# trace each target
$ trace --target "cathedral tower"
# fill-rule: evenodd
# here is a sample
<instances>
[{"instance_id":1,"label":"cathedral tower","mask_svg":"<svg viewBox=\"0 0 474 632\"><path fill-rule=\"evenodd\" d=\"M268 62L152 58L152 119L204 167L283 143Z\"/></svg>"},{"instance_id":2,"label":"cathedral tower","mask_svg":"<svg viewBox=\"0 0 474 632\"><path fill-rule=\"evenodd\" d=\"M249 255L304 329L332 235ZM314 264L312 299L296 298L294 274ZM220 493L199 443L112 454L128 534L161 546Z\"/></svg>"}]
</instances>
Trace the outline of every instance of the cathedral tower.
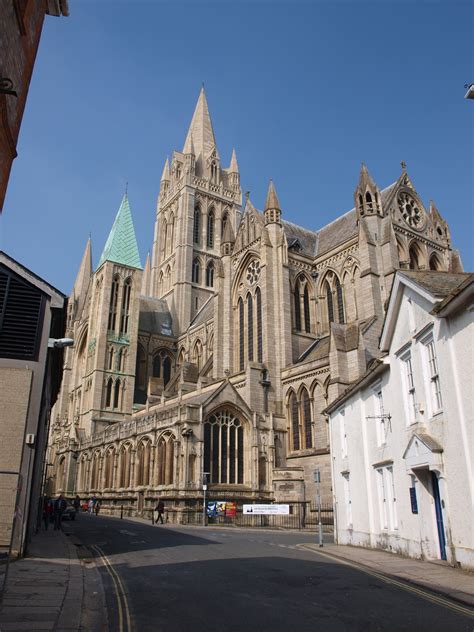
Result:
<instances>
[{"instance_id":1,"label":"cathedral tower","mask_svg":"<svg viewBox=\"0 0 474 632\"><path fill-rule=\"evenodd\" d=\"M166 299L173 316L173 329L176 336L188 327L194 316L214 292L215 276L224 232L229 222L234 233L239 225L241 200L240 177L234 149L229 168L222 168L204 89L202 87L182 151L174 151L170 167L167 159L162 175L156 215L151 274L151 291L153 296Z\"/></svg>"}]
</instances>

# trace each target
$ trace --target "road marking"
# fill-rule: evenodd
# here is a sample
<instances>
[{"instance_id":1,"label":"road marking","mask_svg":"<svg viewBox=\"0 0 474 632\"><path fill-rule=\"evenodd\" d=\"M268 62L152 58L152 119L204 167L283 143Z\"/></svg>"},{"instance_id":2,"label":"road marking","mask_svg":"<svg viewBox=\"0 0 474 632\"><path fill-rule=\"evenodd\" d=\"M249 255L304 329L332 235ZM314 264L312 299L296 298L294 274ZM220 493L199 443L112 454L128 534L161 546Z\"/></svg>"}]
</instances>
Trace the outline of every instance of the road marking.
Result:
<instances>
[{"instance_id":1,"label":"road marking","mask_svg":"<svg viewBox=\"0 0 474 632\"><path fill-rule=\"evenodd\" d=\"M336 561L341 564L349 566L374 577L388 584L393 585L406 591L411 592L426 600L467 616L474 618L474 609L458 604L450 599L445 597L439 596L433 593L404 581L395 579L386 575L379 573L355 562L346 560L334 555L319 549L315 550L313 544L297 544L296 548L308 551Z\"/></svg>"},{"instance_id":2,"label":"road marking","mask_svg":"<svg viewBox=\"0 0 474 632\"><path fill-rule=\"evenodd\" d=\"M119 530L120 533L123 534L131 536L135 536L139 535L137 533L126 530Z\"/></svg>"},{"instance_id":3,"label":"road marking","mask_svg":"<svg viewBox=\"0 0 474 632\"><path fill-rule=\"evenodd\" d=\"M119 575L108 558L99 546L94 545L90 547L98 553L103 563L113 582L117 601L118 609L119 627L118 632L131 632L133 631L131 620L130 611L127 598L123 585Z\"/></svg>"}]
</instances>

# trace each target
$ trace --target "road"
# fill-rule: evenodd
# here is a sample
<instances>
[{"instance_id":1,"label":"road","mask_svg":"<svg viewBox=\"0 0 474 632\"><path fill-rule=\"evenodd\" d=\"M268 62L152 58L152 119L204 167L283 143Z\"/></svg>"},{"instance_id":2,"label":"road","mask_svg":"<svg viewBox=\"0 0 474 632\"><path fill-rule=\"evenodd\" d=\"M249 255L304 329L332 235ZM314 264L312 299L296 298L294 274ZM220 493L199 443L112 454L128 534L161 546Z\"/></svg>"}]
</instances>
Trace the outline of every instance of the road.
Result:
<instances>
[{"instance_id":1,"label":"road","mask_svg":"<svg viewBox=\"0 0 474 632\"><path fill-rule=\"evenodd\" d=\"M99 567L105 590L110 630L121 632L174 632L253 631L358 631L472 631L472 621L463 615L384 582L357 569L351 568L317 552L299 548L302 544L315 541L315 535L307 532L288 532L209 527L153 526L142 522L82 514L65 528L91 550Z\"/></svg>"}]
</instances>

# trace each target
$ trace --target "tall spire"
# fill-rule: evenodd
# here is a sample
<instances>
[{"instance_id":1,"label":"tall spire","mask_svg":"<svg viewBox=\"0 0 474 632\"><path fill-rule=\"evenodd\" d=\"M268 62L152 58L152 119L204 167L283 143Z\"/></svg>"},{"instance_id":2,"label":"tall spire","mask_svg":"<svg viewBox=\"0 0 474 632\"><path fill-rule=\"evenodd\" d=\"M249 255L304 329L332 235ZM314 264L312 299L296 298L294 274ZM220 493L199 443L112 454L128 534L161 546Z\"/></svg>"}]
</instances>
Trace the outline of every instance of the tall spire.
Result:
<instances>
[{"instance_id":1,"label":"tall spire","mask_svg":"<svg viewBox=\"0 0 474 632\"><path fill-rule=\"evenodd\" d=\"M151 271L150 258L150 254L148 251L147 255L144 269L142 279L141 294L144 296L150 296L150 287Z\"/></svg>"},{"instance_id":2,"label":"tall spire","mask_svg":"<svg viewBox=\"0 0 474 632\"><path fill-rule=\"evenodd\" d=\"M270 180L266 199L264 212L265 218L265 224L270 224L274 223L279 224L281 223L281 212L280 205L273 182L274 181Z\"/></svg>"},{"instance_id":3,"label":"tall spire","mask_svg":"<svg viewBox=\"0 0 474 632\"><path fill-rule=\"evenodd\" d=\"M208 156L216 145L213 129L204 88L202 86L198 99L183 149L183 153L191 153L187 150L191 147L192 142L194 145L194 152L197 158L200 155L204 157Z\"/></svg>"},{"instance_id":4,"label":"tall spire","mask_svg":"<svg viewBox=\"0 0 474 632\"><path fill-rule=\"evenodd\" d=\"M167 157L165 163L163 170L161 178L161 181L169 181L170 179L170 172L169 161Z\"/></svg>"},{"instance_id":5,"label":"tall spire","mask_svg":"<svg viewBox=\"0 0 474 632\"><path fill-rule=\"evenodd\" d=\"M92 273L91 239L89 236L83 255L73 288L71 294L72 300L76 302L75 311L76 314L80 314L82 311Z\"/></svg>"},{"instance_id":6,"label":"tall spire","mask_svg":"<svg viewBox=\"0 0 474 632\"><path fill-rule=\"evenodd\" d=\"M99 262L98 268L106 261L110 261L130 267L142 269L135 232L129 202L128 197L125 193Z\"/></svg>"},{"instance_id":7,"label":"tall spire","mask_svg":"<svg viewBox=\"0 0 474 632\"><path fill-rule=\"evenodd\" d=\"M239 171L239 167L237 161L236 155L235 148L233 148L232 153L230 165L228 169L229 173L238 173Z\"/></svg>"}]
</instances>

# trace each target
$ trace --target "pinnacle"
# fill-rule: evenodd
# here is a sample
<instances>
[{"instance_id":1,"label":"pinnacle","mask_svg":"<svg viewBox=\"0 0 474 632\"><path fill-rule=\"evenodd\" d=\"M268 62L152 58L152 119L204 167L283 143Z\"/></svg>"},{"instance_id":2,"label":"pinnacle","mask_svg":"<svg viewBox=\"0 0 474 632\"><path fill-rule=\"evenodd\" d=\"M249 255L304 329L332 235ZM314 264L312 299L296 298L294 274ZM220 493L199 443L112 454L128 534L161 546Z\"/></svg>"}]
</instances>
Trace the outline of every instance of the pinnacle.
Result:
<instances>
[{"instance_id":1,"label":"pinnacle","mask_svg":"<svg viewBox=\"0 0 474 632\"><path fill-rule=\"evenodd\" d=\"M106 261L111 261L129 267L141 269L141 265L137 242L128 197L125 193L99 262L99 267Z\"/></svg>"},{"instance_id":2,"label":"pinnacle","mask_svg":"<svg viewBox=\"0 0 474 632\"><path fill-rule=\"evenodd\" d=\"M161 181L168 181L170 178L170 171L169 162L168 158L167 158L164 166L161 178Z\"/></svg>"},{"instance_id":3,"label":"pinnacle","mask_svg":"<svg viewBox=\"0 0 474 632\"><path fill-rule=\"evenodd\" d=\"M192 153L190 150L192 146L196 157L200 155L204 157L208 157L216 145L212 123L210 116L204 87L202 86L198 99L184 145L183 153Z\"/></svg>"},{"instance_id":4,"label":"pinnacle","mask_svg":"<svg viewBox=\"0 0 474 632\"><path fill-rule=\"evenodd\" d=\"M265 211L267 210L274 209L281 210L279 202L274 185L272 180L270 180L265 205Z\"/></svg>"},{"instance_id":5,"label":"pinnacle","mask_svg":"<svg viewBox=\"0 0 474 632\"><path fill-rule=\"evenodd\" d=\"M236 155L235 148L233 148L232 153L230 165L228 171L231 173L238 173L239 171L239 167L237 161Z\"/></svg>"}]
</instances>

